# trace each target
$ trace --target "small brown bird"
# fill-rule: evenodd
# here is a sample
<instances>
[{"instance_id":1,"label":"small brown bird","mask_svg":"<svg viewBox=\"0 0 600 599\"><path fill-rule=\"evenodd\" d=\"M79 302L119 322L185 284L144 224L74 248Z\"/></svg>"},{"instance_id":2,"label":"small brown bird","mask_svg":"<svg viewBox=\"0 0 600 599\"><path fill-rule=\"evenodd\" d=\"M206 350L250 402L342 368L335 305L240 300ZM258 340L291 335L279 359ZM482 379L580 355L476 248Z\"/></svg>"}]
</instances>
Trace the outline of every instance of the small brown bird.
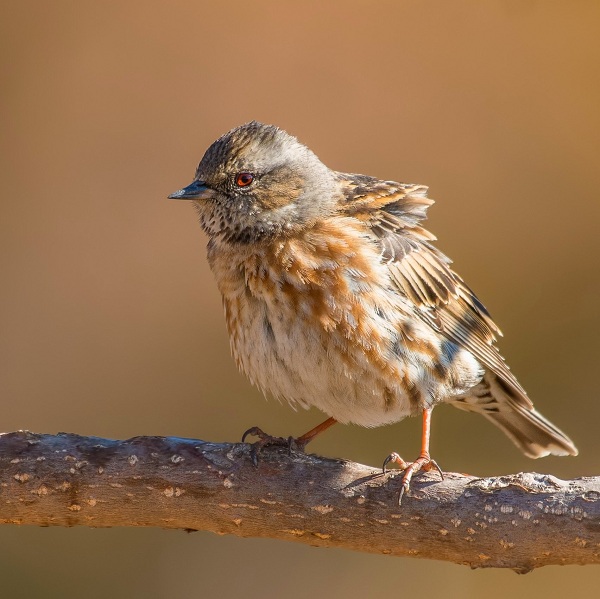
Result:
<instances>
[{"instance_id":1,"label":"small brown bird","mask_svg":"<svg viewBox=\"0 0 600 599\"><path fill-rule=\"evenodd\" d=\"M316 406L330 418L291 443L301 449L318 434L337 422L373 427L397 422L408 416L423 414L422 449L416 461L408 464L394 452L383 463L396 462L404 470L400 498L407 492L414 472L439 468L429 455L430 418L433 407L442 401L482 415L505 432L523 453L533 458L549 455L578 455L571 440L536 411L526 393L505 364L494 343L500 331L479 299L450 267L451 261L431 244L436 238L421 225L432 202L425 186L384 181L372 177L332 171L295 138L276 127L252 121L229 132L210 145L198 167L194 182L168 197L193 200L208 240L208 260L222 295L231 346L238 367L264 392L302 407ZM271 437L255 427L245 433L259 436L253 455L263 446L285 440Z\"/></svg>"}]
</instances>

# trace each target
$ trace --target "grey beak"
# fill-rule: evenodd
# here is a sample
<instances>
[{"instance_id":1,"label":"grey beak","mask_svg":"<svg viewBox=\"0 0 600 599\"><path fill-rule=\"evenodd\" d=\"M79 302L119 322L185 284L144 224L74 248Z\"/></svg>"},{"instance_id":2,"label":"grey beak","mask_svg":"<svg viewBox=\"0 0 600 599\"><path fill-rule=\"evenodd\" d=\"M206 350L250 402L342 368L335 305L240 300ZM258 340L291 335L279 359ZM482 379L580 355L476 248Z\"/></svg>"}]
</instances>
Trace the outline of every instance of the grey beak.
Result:
<instances>
[{"instance_id":1,"label":"grey beak","mask_svg":"<svg viewBox=\"0 0 600 599\"><path fill-rule=\"evenodd\" d=\"M179 190L168 196L169 199L173 199L194 200L206 198L206 195L210 188L204 183L206 182L196 180L186 187Z\"/></svg>"}]
</instances>

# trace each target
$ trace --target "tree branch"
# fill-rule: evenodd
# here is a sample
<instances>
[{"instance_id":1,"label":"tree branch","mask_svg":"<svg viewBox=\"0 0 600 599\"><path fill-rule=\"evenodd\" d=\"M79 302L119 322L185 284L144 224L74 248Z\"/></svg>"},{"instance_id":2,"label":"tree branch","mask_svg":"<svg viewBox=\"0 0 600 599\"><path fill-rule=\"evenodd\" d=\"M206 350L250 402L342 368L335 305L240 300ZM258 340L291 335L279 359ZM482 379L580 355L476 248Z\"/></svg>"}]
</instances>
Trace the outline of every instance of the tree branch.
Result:
<instances>
[{"instance_id":1,"label":"tree branch","mask_svg":"<svg viewBox=\"0 0 600 599\"><path fill-rule=\"evenodd\" d=\"M600 563L600 476L564 482L552 476L529 473L482 479L448 472L443 482L433 473L420 475L413 481L411 491L398 507L399 478L396 473L384 475L379 470L351 462L266 448L256 468L251 463L248 444L219 444L179 438L140 437L119 441L70 434L46 435L17 431L0 436L0 523L67 526L153 526L296 541L317 546L340 547L366 552L444 560L476 567L502 567L524 572L543 565Z\"/></svg>"}]
</instances>

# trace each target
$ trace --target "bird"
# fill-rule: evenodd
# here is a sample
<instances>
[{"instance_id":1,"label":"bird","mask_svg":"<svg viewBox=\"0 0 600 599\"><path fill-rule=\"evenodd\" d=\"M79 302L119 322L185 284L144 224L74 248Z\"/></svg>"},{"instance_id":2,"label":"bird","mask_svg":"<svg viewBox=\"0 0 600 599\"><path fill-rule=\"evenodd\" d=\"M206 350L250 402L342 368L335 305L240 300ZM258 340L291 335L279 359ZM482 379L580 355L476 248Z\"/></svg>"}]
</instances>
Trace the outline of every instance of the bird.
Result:
<instances>
[{"instance_id":1,"label":"bird","mask_svg":"<svg viewBox=\"0 0 600 599\"><path fill-rule=\"evenodd\" d=\"M451 260L434 245L437 238L422 225L433 202L425 185L403 183L332 170L295 137L276 126L253 121L230 130L212 143L199 163L192 183L168 196L172 199L193 201L202 228L208 237L207 258L222 298L232 354L239 369L266 394L297 407L317 407L329 418L300 437L285 439L271 436L254 426L243 434L259 438L252 446L253 462L266 445L282 443L302 451L311 440L337 422L376 427L398 422L409 416L422 416L421 452L413 462L404 461L396 451L387 456L382 467L395 462L403 471L398 502L409 492L412 477L419 471L436 470L444 477L429 451L432 409L441 402L481 415L502 430L525 455L530 457L578 455L574 443L536 410L523 387L509 369L495 344L501 332L478 297L451 267Z\"/></svg>"}]
</instances>

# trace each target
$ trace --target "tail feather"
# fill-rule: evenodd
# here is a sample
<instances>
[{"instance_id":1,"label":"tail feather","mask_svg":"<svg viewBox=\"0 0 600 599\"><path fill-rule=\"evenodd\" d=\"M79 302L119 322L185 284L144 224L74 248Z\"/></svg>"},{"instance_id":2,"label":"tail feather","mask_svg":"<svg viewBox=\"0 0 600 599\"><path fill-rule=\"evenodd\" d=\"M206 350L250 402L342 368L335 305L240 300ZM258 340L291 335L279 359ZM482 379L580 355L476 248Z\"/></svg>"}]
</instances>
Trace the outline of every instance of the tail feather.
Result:
<instances>
[{"instance_id":1,"label":"tail feather","mask_svg":"<svg viewBox=\"0 0 600 599\"><path fill-rule=\"evenodd\" d=\"M483 380L466 395L452 401L452 405L461 409L479 413L485 417L505 433L526 456L533 458L543 457L549 455L565 456L578 454L578 450L570 439L561 431L534 409L529 407L530 402L521 397L513 397L515 390L509 388L492 373L488 371L484 376Z\"/></svg>"}]
</instances>

